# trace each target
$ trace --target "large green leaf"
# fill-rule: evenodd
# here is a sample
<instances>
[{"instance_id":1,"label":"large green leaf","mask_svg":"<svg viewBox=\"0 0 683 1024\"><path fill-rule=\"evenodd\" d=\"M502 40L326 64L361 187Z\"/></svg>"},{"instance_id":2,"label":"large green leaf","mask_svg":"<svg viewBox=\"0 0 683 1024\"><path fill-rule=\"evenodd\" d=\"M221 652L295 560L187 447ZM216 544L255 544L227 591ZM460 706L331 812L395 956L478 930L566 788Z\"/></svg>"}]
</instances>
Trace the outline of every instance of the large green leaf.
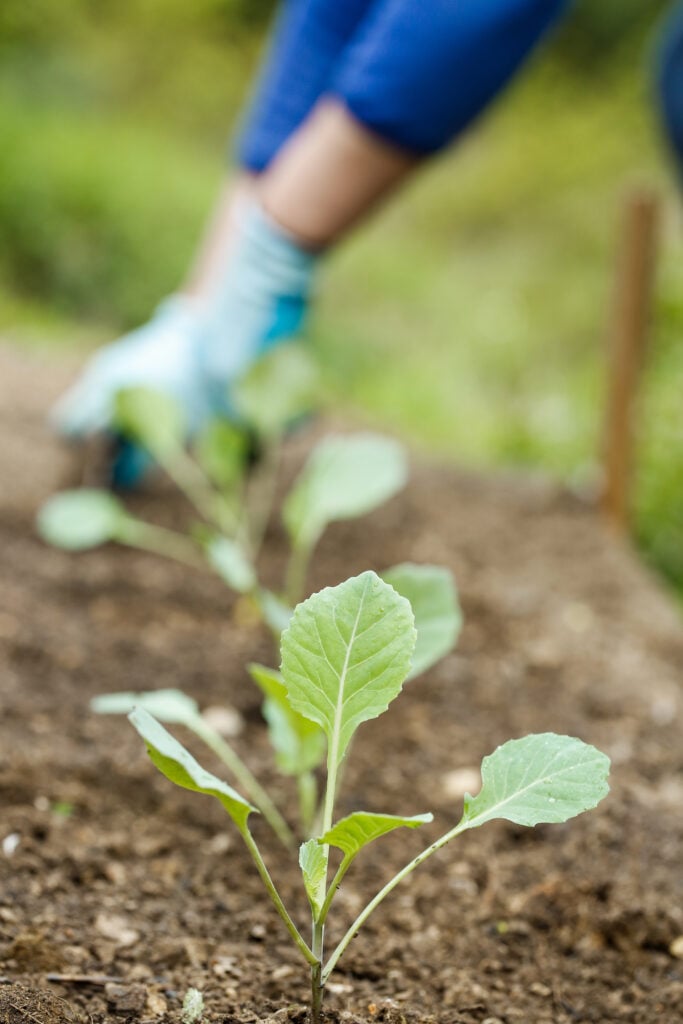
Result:
<instances>
[{"instance_id":1,"label":"large green leaf","mask_svg":"<svg viewBox=\"0 0 683 1024\"><path fill-rule=\"evenodd\" d=\"M342 850L346 857L352 858L365 846L376 839L400 827L416 828L433 820L433 815L429 813L408 817L362 812L355 812L339 821L327 832L317 840L318 843L334 846Z\"/></svg>"},{"instance_id":2,"label":"large green leaf","mask_svg":"<svg viewBox=\"0 0 683 1024\"><path fill-rule=\"evenodd\" d=\"M114 426L120 433L141 445L160 460L170 457L183 446L187 430L187 426L184 414L178 402L168 394L146 387L138 386L119 390L115 396L114 415Z\"/></svg>"},{"instance_id":3,"label":"large green leaf","mask_svg":"<svg viewBox=\"0 0 683 1024\"><path fill-rule=\"evenodd\" d=\"M328 764L339 765L354 732L362 722L377 717L399 693L409 670L416 637L413 615L409 603L371 571L315 594L296 608L289 627L282 635L282 674L291 707L321 726L328 739Z\"/></svg>"},{"instance_id":4,"label":"large green leaf","mask_svg":"<svg viewBox=\"0 0 683 1024\"><path fill-rule=\"evenodd\" d=\"M327 857L325 851L316 839L311 839L300 846L299 855L299 862L307 895L315 918L317 918L325 900L327 872Z\"/></svg>"},{"instance_id":5,"label":"large green leaf","mask_svg":"<svg viewBox=\"0 0 683 1024\"><path fill-rule=\"evenodd\" d=\"M269 728L271 743L275 752L277 765L282 774L299 775L314 769L323 761L326 745L325 737L319 725L295 711L290 705L281 673L260 665L252 664L248 667L252 678L264 694L263 713Z\"/></svg>"},{"instance_id":6,"label":"large green leaf","mask_svg":"<svg viewBox=\"0 0 683 1024\"><path fill-rule=\"evenodd\" d=\"M90 703L91 710L100 714L128 714L135 708L142 708L157 719L166 723L187 724L199 717L198 703L178 689L162 689L157 691L137 692L120 692L100 695L93 698Z\"/></svg>"},{"instance_id":7,"label":"large green leaf","mask_svg":"<svg viewBox=\"0 0 683 1024\"><path fill-rule=\"evenodd\" d=\"M288 425L310 411L315 405L319 387L318 370L308 352L299 344L289 343L285 345L278 345L252 365L247 374L232 387L232 400L238 412L251 427L264 437L276 437L284 432Z\"/></svg>"},{"instance_id":8,"label":"large green leaf","mask_svg":"<svg viewBox=\"0 0 683 1024\"><path fill-rule=\"evenodd\" d=\"M477 827L493 819L502 818L520 825L531 826L541 823L559 823L594 807L608 794L609 758L594 747L576 738L545 733L508 741L482 760L482 788L476 797L465 794L465 806L462 822L467 827Z\"/></svg>"},{"instance_id":9,"label":"large green leaf","mask_svg":"<svg viewBox=\"0 0 683 1024\"><path fill-rule=\"evenodd\" d=\"M410 602L415 618L417 638L409 680L424 672L453 649L462 626L462 615L458 602L454 580L451 571L438 566L403 563L382 573L382 578Z\"/></svg>"},{"instance_id":10,"label":"large green leaf","mask_svg":"<svg viewBox=\"0 0 683 1024\"><path fill-rule=\"evenodd\" d=\"M205 545L205 553L210 564L227 585L233 590L239 593L248 593L253 590L257 583L256 575L252 565L240 544L228 537L212 537Z\"/></svg>"},{"instance_id":11,"label":"large green leaf","mask_svg":"<svg viewBox=\"0 0 683 1024\"><path fill-rule=\"evenodd\" d=\"M70 550L85 550L119 538L124 532L129 518L123 505L110 493L103 490L83 488L56 494L45 503L38 513L37 524L41 536L50 544Z\"/></svg>"},{"instance_id":12,"label":"large green leaf","mask_svg":"<svg viewBox=\"0 0 683 1024\"><path fill-rule=\"evenodd\" d=\"M200 766L188 751L150 714L142 708L137 708L127 717L144 740L149 756L159 771L171 781L180 787L214 797L218 799L242 833L246 833L249 814L258 810L243 798L227 784Z\"/></svg>"},{"instance_id":13,"label":"large green leaf","mask_svg":"<svg viewBox=\"0 0 683 1024\"><path fill-rule=\"evenodd\" d=\"M283 512L284 521L294 546L308 548L313 546L330 522L362 516L388 500L405 485L407 478L407 463L401 446L395 441L368 433L351 436L328 436L315 448L285 501Z\"/></svg>"}]
</instances>

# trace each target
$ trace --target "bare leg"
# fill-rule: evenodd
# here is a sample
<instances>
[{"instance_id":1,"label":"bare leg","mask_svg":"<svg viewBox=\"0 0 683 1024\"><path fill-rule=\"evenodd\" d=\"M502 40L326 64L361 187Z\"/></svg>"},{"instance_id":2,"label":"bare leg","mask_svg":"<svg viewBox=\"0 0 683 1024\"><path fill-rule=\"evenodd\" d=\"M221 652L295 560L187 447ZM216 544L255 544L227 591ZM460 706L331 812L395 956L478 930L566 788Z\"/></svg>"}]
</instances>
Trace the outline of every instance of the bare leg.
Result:
<instances>
[{"instance_id":1,"label":"bare leg","mask_svg":"<svg viewBox=\"0 0 683 1024\"><path fill-rule=\"evenodd\" d=\"M284 147L267 170L260 176L242 171L235 180L224 184L181 292L201 303L207 300L219 285L241 211L254 200L260 201L265 211L301 244L314 249L325 247L338 239L379 202L393 191L418 164L418 158L382 140L350 115L341 103L323 100Z\"/></svg>"},{"instance_id":2,"label":"bare leg","mask_svg":"<svg viewBox=\"0 0 683 1024\"><path fill-rule=\"evenodd\" d=\"M293 135L259 179L255 192L266 213L305 246L316 249L329 245L342 236L380 201L389 195L419 165L419 158L385 141L358 122L341 103L333 100L322 100L303 124Z\"/></svg>"}]
</instances>

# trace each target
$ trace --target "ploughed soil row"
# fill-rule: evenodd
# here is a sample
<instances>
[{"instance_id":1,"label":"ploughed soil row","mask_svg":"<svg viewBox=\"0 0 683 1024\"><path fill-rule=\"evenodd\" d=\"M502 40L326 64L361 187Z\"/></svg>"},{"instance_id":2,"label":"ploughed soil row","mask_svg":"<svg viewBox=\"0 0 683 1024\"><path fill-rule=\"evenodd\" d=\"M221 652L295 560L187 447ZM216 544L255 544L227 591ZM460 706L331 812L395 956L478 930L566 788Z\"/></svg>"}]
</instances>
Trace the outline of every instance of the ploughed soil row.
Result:
<instances>
[{"instance_id":1,"label":"ploughed soil row","mask_svg":"<svg viewBox=\"0 0 683 1024\"><path fill-rule=\"evenodd\" d=\"M328 986L330 1019L455 1024L675 1023L683 1018L683 631L677 611L631 553L606 534L590 508L542 481L503 475L488 477L418 463L407 490L376 515L328 531L310 578L311 590L405 560L440 563L455 570L467 622L457 651L408 687L381 720L361 727L346 774L338 814L361 808L403 814L434 811L434 826L388 837L361 857L345 881L328 930L329 947L386 877L461 814L463 788L476 789L480 758L507 738L547 730L578 735L613 758L612 793L599 810L562 826L523 829L501 823L474 831L436 856L388 899L351 946ZM42 424L43 411L64 380L66 369L0 352L1 585L0 590L0 841L0 1022L175 1022L188 985L204 991L207 1021L242 1024L259 1020L305 1021L307 971L267 901L247 854L218 804L175 789L154 771L126 720L97 718L87 710L92 695L113 690L179 686L207 706L234 708L241 730L234 743L293 816L293 795L272 768L256 694L243 668L248 661L276 662L269 640L213 577L115 547L77 556L49 550L34 536L33 519L38 503L73 472L71 457L50 439ZM284 858L260 821L255 830L285 898L303 927L307 907L294 858ZM183 504L160 486L134 504L162 523L183 519ZM276 521L265 552L270 572L280 570L285 546ZM299 464L310 439L297 437L287 453L285 475ZM213 758L182 735L208 768L222 772Z\"/></svg>"}]
</instances>

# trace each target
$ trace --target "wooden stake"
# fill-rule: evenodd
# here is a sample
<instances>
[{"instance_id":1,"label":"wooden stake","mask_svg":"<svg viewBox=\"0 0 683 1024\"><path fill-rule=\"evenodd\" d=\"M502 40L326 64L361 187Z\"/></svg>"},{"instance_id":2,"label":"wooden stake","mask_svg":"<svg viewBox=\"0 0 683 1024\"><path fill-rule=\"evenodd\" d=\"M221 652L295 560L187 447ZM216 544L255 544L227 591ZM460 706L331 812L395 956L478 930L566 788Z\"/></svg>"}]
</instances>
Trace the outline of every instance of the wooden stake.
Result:
<instances>
[{"instance_id":1,"label":"wooden stake","mask_svg":"<svg viewBox=\"0 0 683 1024\"><path fill-rule=\"evenodd\" d=\"M631 488L633 473L635 425L635 403L644 360L649 326L654 280L658 211L657 197L652 193L643 190L630 196L625 203L617 260L614 302L609 333L610 348L607 404L604 441L604 468L605 484L602 499L602 511L609 523L621 531L627 531L629 527Z\"/></svg>"}]
</instances>

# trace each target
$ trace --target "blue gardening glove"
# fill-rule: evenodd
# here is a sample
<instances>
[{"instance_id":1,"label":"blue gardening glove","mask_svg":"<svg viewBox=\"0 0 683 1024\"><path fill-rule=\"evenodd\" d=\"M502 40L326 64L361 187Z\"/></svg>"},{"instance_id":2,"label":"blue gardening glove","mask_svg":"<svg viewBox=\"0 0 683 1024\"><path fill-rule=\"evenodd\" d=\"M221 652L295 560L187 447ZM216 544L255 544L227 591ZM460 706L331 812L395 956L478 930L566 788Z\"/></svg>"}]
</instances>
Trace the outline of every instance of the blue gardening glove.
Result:
<instances>
[{"instance_id":1,"label":"blue gardening glove","mask_svg":"<svg viewBox=\"0 0 683 1024\"><path fill-rule=\"evenodd\" d=\"M149 323L95 354L78 381L57 404L52 416L57 429L67 437L81 439L110 429L116 392L125 387L144 386L165 392L175 398L185 410L190 434L196 433L211 415L230 414L230 384L241 376L260 355L299 332L303 326L317 257L303 249L255 206L247 210L215 291L203 305L177 295L163 302ZM146 462L131 444L117 445L113 470L113 482L131 486L144 470Z\"/></svg>"},{"instance_id":2,"label":"blue gardening glove","mask_svg":"<svg viewBox=\"0 0 683 1024\"><path fill-rule=\"evenodd\" d=\"M300 333L304 325L318 256L304 249L256 205L246 211L241 224L239 244L211 301L206 308L197 351L205 395L213 411L230 415L230 383L240 378L256 360L276 344L287 340Z\"/></svg>"},{"instance_id":3,"label":"blue gardening glove","mask_svg":"<svg viewBox=\"0 0 683 1024\"><path fill-rule=\"evenodd\" d=\"M160 390L174 397L184 407L190 426L197 427L205 417L207 410L196 356L200 319L197 304L181 296L172 296L161 303L149 322L96 353L76 382L58 402L52 411L52 421L59 432L68 438L82 439L108 430L112 422L115 394L125 387L143 386Z\"/></svg>"}]
</instances>

